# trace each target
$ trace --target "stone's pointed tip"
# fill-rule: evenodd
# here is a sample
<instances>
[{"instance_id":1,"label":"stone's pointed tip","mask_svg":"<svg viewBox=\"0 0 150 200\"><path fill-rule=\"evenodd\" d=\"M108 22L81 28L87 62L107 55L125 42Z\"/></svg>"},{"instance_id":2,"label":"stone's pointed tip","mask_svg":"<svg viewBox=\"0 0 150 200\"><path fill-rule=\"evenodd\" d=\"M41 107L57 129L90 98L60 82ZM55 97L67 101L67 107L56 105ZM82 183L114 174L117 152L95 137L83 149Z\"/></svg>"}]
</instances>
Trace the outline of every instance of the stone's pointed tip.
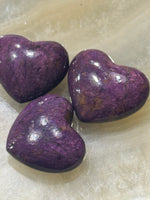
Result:
<instances>
[{"instance_id":1,"label":"stone's pointed tip","mask_svg":"<svg viewBox=\"0 0 150 200\"><path fill-rule=\"evenodd\" d=\"M69 61L68 54L64 47L58 43L49 41L44 42L34 42L30 41L22 36L16 35L6 35L1 38L0 43L0 77L1 83L11 97L13 97L16 101L21 102L26 102L34 99L45 94L59 84L65 76L68 70L69 65Z\"/></svg>"},{"instance_id":2,"label":"stone's pointed tip","mask_svg":"<svg viewBox=\"0 0 150 200\"><path fill-rule=\"evenodd\" d=\"M85 152L85 146L84 142L77 132L76 132L71 128L70 124L72 120L72 116L73 111L72 106L68 100L60 96L56 95L46 95L33 101L29 104L26 107L19 115L12 127L8 136L7 141L6 148L9 153L15 158L21 162L33 168L44 171L49 172L62 172L70 170L78 166L82 162Z\"/></svg>"},{"instance_id":3,"label":"stone's pointed tip","mask_svg":"<svg viewBox=\"0 0 150 200\"><path fill-rule=\"evenodd\" d=\"M68 78L69 90L73 105L77 115L80 120L86 122L101 122L117 120L130 115L135 112L142 107L145 103L148 97L149 93L149 82L145 75L137 69L129 67L116 65L104 52L97 50L89 49L81 52L75 57L71 63L68 74Z\"/></svg>"}]
</instances>

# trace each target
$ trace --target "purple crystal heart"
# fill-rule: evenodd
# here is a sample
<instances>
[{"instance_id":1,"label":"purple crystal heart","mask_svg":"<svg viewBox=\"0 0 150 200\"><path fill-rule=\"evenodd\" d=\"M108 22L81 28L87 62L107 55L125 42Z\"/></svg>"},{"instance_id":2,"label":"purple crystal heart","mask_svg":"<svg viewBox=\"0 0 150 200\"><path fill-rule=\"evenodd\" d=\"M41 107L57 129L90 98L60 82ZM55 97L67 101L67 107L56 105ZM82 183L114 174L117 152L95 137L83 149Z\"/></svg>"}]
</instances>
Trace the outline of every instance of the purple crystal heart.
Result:
<instances>
[{"instance_id":1,"label":"purple crystal heart","mask_svg":"<svg viewBox=\"0 0 150 200\"><path fill-rule=\"evenodd\" d=\"M1 83L11 97L12 96L17 102L25 102L36 98L46 93L52 89L63 79L67 72L68 68L68 55L65 49L59 44L55 42L32 42L21 36L13 35L0 36L0 81Z\"/></svg>"},{"instance_id":2,"label":"purple crystal heart","mask_svg":"<svg viewBox=\"0 0 150 200\"><path fill-rule=\"evenodd\" d=\"M7 151L14 157L18 160L27 165L33 168L48 172L61 172L70 170L74 168L80 164L84 156L85 152L85 146L84 142L77 132L70 126L72 119L73 113L72 106L69 101L62 97L55 95L46 95L33 101L29 104L26 107L19 115L12 127L8 136L7 143Z\"/></svg>"},{"instance_id":3,"label":"purple crystal heart","mask_svg":"<svg viewBox=\"0 0 150 200\"><path fill-rule=\"evenodd\" d=\"M79 53L73 60L69 69L68 78L69 89L73 105L77 115L80 120L86 122L99 122L110 121L122 118L127 116L133 113L143 106L149 94L149 84L148 80L144 74L138 70L134 68L124 66L120 66L112 62L112 60L104 53L98 50L87 50Z\"/></svg>"}]
</instances>

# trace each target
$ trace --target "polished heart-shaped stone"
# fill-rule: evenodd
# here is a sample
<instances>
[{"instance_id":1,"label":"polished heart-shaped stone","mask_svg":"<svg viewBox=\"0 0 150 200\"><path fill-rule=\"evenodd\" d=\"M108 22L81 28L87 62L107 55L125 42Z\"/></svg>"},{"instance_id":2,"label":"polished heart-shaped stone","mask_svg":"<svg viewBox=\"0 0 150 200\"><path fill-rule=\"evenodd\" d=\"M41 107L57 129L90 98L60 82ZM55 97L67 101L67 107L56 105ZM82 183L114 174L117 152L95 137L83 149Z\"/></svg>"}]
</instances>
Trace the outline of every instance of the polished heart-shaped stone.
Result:
<instances>
[{"instance_id":1,"label":"polished heart-shaped stone","mask_svg":"<svg viewBox=\"0 0 150 200\"><path fill-rule=\"evenodd\" d=\"M0 36L0 82L6 90L10 96L12 96L16 101L21 102L25 102L36 98L46 93L52 89L63 79L67 72L69 63L68 59L68 55L65 49L59 43L47 41L45 42L33 42L21 36L15 35Z\"/></svg>"},{"instance_id":2,"label":"polished heart-shaped stone","mask_svg":"<svg viewBox=\"0 0 150 200\"><path fill-rule=\"evenodd\" d=\"M97 50L86 50L79 53L73 60L69 69L68 75L68 79L69 89L73 105L77 115L80 120L86 122L101 122L110 121L122 118L127 116L133 113L143 106L149 94L149 84L148 80L144 74L138 70L134 68L124 66L120 66L114 63L111 58L101 51Z\"/></svg>"},{"instance_id":3,"label":"polished heart-shaped stone","mask_svg":"<svg viewBox=\"0 0 150 200\"><path fill-rule=\"evenodd\" d=\"M69 101L62 97L55 95L46 95L33 101L21 112L16 120L13 125L8 136L7 143L7 151L14 157L18 160L27 165L33 168L48 172L62 172L70 170L78 166L81 162L84 156L85 152L85 146L84 142L77 132L70 125L72 120L73 112L72 106Z\"/></svg>"}]
</instances>

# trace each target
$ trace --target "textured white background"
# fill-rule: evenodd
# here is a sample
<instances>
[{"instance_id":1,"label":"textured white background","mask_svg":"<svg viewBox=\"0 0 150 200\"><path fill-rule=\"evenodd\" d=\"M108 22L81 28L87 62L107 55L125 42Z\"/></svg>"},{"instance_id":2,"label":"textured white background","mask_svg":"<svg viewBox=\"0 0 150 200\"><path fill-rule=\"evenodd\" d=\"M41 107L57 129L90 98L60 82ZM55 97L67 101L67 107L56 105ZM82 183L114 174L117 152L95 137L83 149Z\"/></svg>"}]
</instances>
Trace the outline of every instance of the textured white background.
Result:
<instances>
[{"instance_id":1,"label":"textured white background","mask_svg":"<svg viewBox=\"0 0 150 200\"><path fill-rule=\"evenodd\" d=\"M79 167L72 171L61 174L49 174L34 170L27 167L15 160L6 152L5 147L8 132L18 113L24 108L26 104L19 104L9 97L0 85L0 200L103 200L150 200L150 98L141 110L129 117L115 122L98 124L87 124L79 122L75 116L74 121L74 126L84 139L86 143L87 153L84 161ZM97 48L109 53L116 63L135 67L141 70L150 78L150 0L144 0L71 0L0 0L0 35L13 33L23 35L34 41L41 40L54 40L63 44L69 52L70 60L80 51L87 48ZM51 92L63 95L68 98L67 83L65 79L58 87Z\"/></svg>"}]
</instances>

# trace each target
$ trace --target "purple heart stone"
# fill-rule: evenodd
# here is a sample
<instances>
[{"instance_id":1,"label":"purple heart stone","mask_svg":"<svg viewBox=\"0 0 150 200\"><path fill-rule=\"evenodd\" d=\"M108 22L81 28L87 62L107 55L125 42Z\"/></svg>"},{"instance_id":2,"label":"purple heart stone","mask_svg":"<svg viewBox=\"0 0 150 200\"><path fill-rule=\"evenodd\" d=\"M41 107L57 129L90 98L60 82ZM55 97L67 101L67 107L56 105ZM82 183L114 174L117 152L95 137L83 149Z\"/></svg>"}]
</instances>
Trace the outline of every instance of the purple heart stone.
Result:
<instances>
[{"instance_id":1,"label":"purple heart stone","mask_svg":"<svg viewBox=\"0 0 150 200\"><path fill-rule=\"evenodd\" d=\"M69 69L68 78L69 89L72 100L73 105L77 115L80 120L86 122L101 122L110 121L122 118L127 116L135 112L144 105L149 94L149 84L148 80L144 74L138 70L134 68L124 66L120 66L114 63L104 52L97 50L87 50L79 53L73 60Z\"/></svg>"},{"instance_id":2,"label":"purple heart stone","mask_svg":"<svg viewBox=\"0 0 150 200\"><path fill-rule=\"evenodd\" d=\"M21 36L15 35L0 36L0 82L6 90L10 96L11 96L17 101L22 103L28 101L32 100L46 93L55 87L63 79L67 72L69 63L68 59L68 55L65 49L59 44L55 42L45 41L47 42L32 42Z\"/></svg>"},{"instance_id":3,"label":"purple heart stone","mask_svg":"<svg viewBox=\"0 0 150 200\"><path fill-rule=\"evenodd\" d=\"M44 171L49 172L62 172L70 170L78 166L81 162L84 156L85 152L85 146L84 142L77 132L70 125L72 120L73 112L72 106L67 99L56 95L46 95L33 101L29 104L26 107L19 115L13 125L8 136L7 143L7 151L14 157L18 160L27 165L33 168Z\"/></svg>"}]
</instances>

